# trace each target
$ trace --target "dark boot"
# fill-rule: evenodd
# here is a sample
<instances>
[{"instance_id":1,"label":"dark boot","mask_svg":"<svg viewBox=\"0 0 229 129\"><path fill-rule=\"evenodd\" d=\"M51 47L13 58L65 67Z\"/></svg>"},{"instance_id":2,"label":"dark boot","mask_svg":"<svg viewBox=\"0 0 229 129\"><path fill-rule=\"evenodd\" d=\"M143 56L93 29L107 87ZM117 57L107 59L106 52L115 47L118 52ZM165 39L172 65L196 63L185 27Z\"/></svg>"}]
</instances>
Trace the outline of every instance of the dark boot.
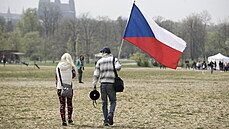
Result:
<instances>
[{"instance_id":1,"label":"dark boot","mask_svg":"<svg viewBox=\"0 0 229 129\"><path fill-rule=\"evenodd\" d=\"M68 123L64 122L63 121L62 126L67 126L67 124Z\"/></svg>"},{"instance_id":2,"label":"dark boot","mask_svg":"<svg viewBox=\"0 0 229 129\"><path fill-rule=\"evenodd\" d=\"M108 120L109 124L109 125L113 125L113 116L110 112L108 115L108 118L109 122Z\"/></svg>"},{"instance_id":3,"label":"dark boot","mask_svg":"<svg viewBox=\"0 0 229 129\"><path fill-rule=\"evenodd\" d=\"M69 124L74 125L73 122L73 120L69 119L68 122Z\"/></svg>"}]
</instances>

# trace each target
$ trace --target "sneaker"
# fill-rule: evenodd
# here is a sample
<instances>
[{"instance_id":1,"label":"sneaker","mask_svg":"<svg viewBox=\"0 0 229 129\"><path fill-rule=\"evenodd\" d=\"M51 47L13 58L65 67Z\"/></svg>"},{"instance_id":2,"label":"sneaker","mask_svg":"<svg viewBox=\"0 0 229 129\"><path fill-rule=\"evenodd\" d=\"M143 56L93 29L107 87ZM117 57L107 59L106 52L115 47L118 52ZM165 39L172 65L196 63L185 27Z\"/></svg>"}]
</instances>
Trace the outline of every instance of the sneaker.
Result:
<instances>
[{"instance_id":1,"label":"sneaker","mask_svg":"<svg viewBox=\"0 0 229 129\"><path fill-rule=\"evenodd\" d=\"M104 126L109 126L109 124L108 123L104 123Z\"/></svg>"},{"instance_id":2,"label":"sneaker","mask_svg":"<svg viewBox=\"0 0 229 129\"><path fill-rule=\"evenodd\" d=\"M68 122L69 124L74 125L73 120L69 119Z\"/></svg>"},{"instance_id":3,"label":"sneaker","mask_svg":"<svg viewBox=\"0 0 229 129\"><path fill-rule=\"evenodd\" d=\"M67 126L67 124L68 123L64 122L63 121L62 126Z\"/></svg>"},{"instance_id":4,"label":"sneaker","mask_svg":"<svg viewBox=\"0 0 229 129\"><path fill-rule=\"evenodd\" d=\"M113 125L113 116L110 112L108 115L108 120L110 121L108 121L110 125Z\"/></svg>"}]
</instances>

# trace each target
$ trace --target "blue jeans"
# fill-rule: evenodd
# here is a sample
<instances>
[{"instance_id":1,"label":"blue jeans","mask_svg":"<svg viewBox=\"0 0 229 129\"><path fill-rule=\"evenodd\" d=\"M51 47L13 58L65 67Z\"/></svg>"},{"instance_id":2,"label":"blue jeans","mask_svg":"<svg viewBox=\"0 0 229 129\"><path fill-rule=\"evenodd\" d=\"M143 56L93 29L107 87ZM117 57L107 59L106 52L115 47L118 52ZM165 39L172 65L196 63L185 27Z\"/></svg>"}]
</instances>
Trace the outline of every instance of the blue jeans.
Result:
<instances>
[{"instance_id":1,"label":"blue jeans","mask_svg":"<svg viewBox=\"0 0 229 129\"><path fill-rule=\"evenodd\" d=\"M78 69L78 78L79 82L82 82L82 77L83 71L80 69L82 68Z\"/></svg>"},{"instance_id":2,"label":"blue jeans","mask_svg":"<svg viewBox=\"0 0 229 129\"><path fill-rule=\"evenodd\" d=\"M100 87L101 93L102 103L102 107L104 118L104 123L108 123L108 117L107 119L108 113L108 99L106 98L109 98L110 104L110 109L109 114L110 112L113 116L114 114L114 113L116 105L116 93L113 87L113 84L106 84L102 83Z\"/></svg>"}]
</instances>

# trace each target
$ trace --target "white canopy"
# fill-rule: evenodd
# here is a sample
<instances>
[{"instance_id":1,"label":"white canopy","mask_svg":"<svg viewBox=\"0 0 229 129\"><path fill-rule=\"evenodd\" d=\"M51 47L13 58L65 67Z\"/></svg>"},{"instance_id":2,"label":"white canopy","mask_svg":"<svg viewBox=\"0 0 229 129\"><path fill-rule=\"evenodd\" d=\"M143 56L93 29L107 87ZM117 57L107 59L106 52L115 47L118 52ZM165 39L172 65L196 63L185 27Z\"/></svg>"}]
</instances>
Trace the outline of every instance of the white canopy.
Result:
<instances>
[{"instance_id":1,"label":"white canopy","mask_svg":"<svg viewBox=\"0 0 229 129\"><path fill-rule=\"evenodd\" d=\"M216 69L219 69L219 65L218 65L220 61L224 63L227 62L228 64L229 60L229 57L227 57L223 55L220 53L217 54L213 56L208 57L208 62L211 62L212 61L217 63L217 65Z\"/></svg>"}]
</instances>

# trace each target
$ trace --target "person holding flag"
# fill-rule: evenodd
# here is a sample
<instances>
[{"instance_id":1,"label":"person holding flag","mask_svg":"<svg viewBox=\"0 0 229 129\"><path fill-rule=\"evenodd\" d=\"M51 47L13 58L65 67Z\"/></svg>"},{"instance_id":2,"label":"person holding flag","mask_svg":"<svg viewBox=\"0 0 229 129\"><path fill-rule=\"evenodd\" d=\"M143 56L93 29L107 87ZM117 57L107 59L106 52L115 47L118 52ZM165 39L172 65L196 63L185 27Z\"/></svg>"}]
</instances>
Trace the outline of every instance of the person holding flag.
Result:
<instances>
[{"instance_id":1,"label":"person holding flag","mask_svg":"<svg viewBox=\"0 0 229 129\"><path fill-rule=\"evenodd\" d=\"M109 47L105 46L100 51L102 54L102 58L97 61L94 72L93 84L94 88L93 90L96 90L96 85L99 79L101 84L100 87L102 103L102 109L104 117L104 126L114 125L113 124L113 119L116 106L116 92L113 86L114 85L115 77L114 69L113 64L113 59L114 59L113 55L112 55ZM114 62L115 68L118 72L121 68L121 64L118 61L116 58ZM110 109L108 112L108 99L109 97L110 105Z\"/></svg>"}]
</instances>

